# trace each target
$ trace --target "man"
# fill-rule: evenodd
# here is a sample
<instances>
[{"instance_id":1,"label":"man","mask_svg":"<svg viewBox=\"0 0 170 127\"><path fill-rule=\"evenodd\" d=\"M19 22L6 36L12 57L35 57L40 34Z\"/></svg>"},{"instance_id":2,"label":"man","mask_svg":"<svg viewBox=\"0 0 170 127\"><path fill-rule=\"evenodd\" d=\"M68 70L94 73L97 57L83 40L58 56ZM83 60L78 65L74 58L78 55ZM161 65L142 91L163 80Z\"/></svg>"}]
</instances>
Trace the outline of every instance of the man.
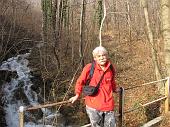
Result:
<instances>
[{"instance_id":1,"label":"man","mask_svg":"<svg viewBox=\"0 0 170 127\"><path fill-rule=\"evenodd\" d=\"M98 93L94 96L86 96L85 98L86 110L90 120L91 124L92 127L116 127L115 122L114 111L114 105L113 92L117 91L116 90L116 86L115 79L114 80L115 73L114 68L111 69L110 65L111 65L110 61L108 59L108 53L106 49L104 47L100 46L94 49L92 54L95 62L95 66L94 70L93 75L90 81L90 85L92 85L96 86L100 80L104 72L104 75L100 84L100 86L98 90ZM74 103L79 97L82 92L83 87L89 77L90 70L92 63L88 64L84 67L82 72L76 83L75 89L75 93L76 95L70 98L70 102Z\"/></svg>"}]
</instances>

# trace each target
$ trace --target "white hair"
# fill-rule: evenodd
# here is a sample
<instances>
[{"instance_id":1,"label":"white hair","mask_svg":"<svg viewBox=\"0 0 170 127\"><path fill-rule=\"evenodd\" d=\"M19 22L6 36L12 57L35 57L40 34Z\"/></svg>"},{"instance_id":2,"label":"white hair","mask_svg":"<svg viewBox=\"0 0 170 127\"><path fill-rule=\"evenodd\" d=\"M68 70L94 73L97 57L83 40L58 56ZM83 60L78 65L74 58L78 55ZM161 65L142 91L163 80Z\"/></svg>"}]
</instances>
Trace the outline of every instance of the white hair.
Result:
<instances>
[{"instance_id":1,"label":"white hair","mask_svg":"<svg viewBox=\"0 0 170 127\"><path fill-rule=\"evenodd\" d=\"M107 49L102 46L99 46L95 48L92 53L93 55L94 56L98 54L100 52L104 52L102 53L108 54L108 51L106 50Z\"/></svg>"}]
</instances>

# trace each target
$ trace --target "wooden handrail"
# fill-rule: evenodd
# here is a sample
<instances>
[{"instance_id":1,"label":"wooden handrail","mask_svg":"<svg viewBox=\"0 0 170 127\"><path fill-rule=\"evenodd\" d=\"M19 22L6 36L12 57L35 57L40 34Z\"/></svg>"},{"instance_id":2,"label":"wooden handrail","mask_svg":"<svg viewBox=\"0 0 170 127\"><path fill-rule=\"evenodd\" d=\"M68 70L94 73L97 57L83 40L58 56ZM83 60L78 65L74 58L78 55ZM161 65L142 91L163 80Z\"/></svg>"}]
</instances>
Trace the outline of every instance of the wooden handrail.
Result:
<instances>
[{"instance_id":1,"label":"wooden handrail","mask_svg":"<svg viewBox=\"0 0 170 127\"><path fill-rule=\"evenodd\" d=\"M64 104L70 103L70 101L68 100L64 101L48 104L38 105L36 105L35 106L28 108L26 108L25 111L36 110L37 109L50 107L59 105Z\"/></svg>"},{"instance_id":2,"label":"wooden handrail","mask_svg":"<svg viewBox=\"0 0 170 127\"><path fill-rule=\"evenodd\" d=\"M162 81L166 81L168 79L166 78L164 79L163 79L151 82L142 84L140 85L133 86L126 88L123 89L126 90L127 90L136 88L148 85L154 85L152 84L157 83Z\"/></svg>"},{"instance_id":3,"label":"wooden handrail","mask_svg":"<svg viewBox=\"0 0 170 127\"><path fill-rule=\"evenodd\" d=\"M121 98L122 99L118 101L122 102L118 105L121 106L119 105L123 106L119 109L119 114L116 115L121 118L118 120L121 121L120 127L124 126L123 125L123 115L124 113L128 113L130 112L146 106L151 104L165 99L165 112L168 112L169 110L169 103L170 101L168 97L169 97L169 91L170 83L170 79L168 78L164 79L158 81L155 81L148 83L143 84L139 86L134 86L130 88L123 89L123 86L122 89L122 93L120 93ZM141 104L137 107L132 109L128 109L127 111L123 111L124 99L124 90L126 90L136 88L138 87L147 85L155 83L162 81L164 81L167 80L167 82L165 84L165 96L155 100L147 103L145 104ZM67 101L64 101L53 103L42 104L36 105L32 107L22 107L21 105L19 112L19 127L24 127L24 111L28 111L35 110L37 109L50 107L64 104L71 103L71 101L69 100L65 100ZM81 127L87 127L91 125L89 124L85 125Z\"/></svg>"},{"instance_id":4,"label":"wooden handrail","mask_svg":"<svg viewBox=\"0 0 170 127\"><path fill-rule=\"evenodd\" d=\"M165 97L162 97L153 101L149 102L145 104L141 104L142 108L143 107L147 106L153 103L155 103L162 100L167 98L167 96L163 96Z\"/></svg>"},{"instance_id":5,"label":"wooden handrail","mask_svg":"<svg viewBox=\"0 0 170 127\"><path fill-rule=\"evenodd\" d=\"M159 101L163 100L167 98L167 96L163 97L162 97L153 101L149 102L145 104L141 104L137 107L135 108L131 108L125 111L124 112L124 113L128 113L136 110L140 108L145 107L153 103L155 103Z\"/></svg>"}]
</instances>

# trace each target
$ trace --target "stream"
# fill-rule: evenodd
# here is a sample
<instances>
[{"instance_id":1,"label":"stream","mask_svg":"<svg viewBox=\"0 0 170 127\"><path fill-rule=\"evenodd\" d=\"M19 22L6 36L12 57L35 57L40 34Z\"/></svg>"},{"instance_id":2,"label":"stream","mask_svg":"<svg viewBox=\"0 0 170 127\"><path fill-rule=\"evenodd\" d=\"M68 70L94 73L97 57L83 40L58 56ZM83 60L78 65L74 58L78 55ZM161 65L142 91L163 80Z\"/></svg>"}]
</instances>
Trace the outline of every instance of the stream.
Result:
<instances>
[{"instance_id":1,"label":"stream","mask_svg":"<svg viewBox=\"0 0 170 127\"><path fill-rule=\"evenodd\" d=\"M16 56L16 57L9 58L6 62L5 60L0 67L0 70L3 70L15 72L17 73L17 77L16 78L12 78L11 81L2 85L2 90L4 94L2 100L5 106L3 107L5 111L5 116L6 122L8 127L18 127L19 125L18 111L20 106L25 106L23 107L32 106L39 104L38 101L38 97L36 92L31 89L31 87L33 84L30 79L32 76L30 72L32 72L31 71L28 66L29 60L28 62L27 57L29 56L29 52L25 54ZM31 121L33 114L29 113L25 113L24 119L25 121L25 127L51 127L53 126L49 124L47 125L42 124L43 122L43 118L40 118L36 119L36 117ZM55 116L50 110L46 109L41 109L41 114L42 112L43 116ZM64 127L63 123L62 125L61 123L59 127Z\"/></svg>"}]
</instances>

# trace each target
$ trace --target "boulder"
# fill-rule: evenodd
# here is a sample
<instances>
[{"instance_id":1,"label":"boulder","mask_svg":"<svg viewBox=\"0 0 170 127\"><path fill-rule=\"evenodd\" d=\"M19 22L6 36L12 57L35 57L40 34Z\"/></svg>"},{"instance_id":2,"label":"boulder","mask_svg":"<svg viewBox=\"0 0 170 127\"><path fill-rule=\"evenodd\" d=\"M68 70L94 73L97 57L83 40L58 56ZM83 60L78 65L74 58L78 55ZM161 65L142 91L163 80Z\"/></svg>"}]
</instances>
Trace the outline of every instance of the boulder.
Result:
<instances>
[{"instance_id":1,"label":"boulder","mask_svg":"<svg viewBox=\"0 0 170 127\"><path fill-rule=\"evenodd\" d=\"M10 82L12 78L18 78L17 72L13 71L15 72L4 70L0 70L0 87L3 83L8 82Z\"/></svg>"}]
</instances>

